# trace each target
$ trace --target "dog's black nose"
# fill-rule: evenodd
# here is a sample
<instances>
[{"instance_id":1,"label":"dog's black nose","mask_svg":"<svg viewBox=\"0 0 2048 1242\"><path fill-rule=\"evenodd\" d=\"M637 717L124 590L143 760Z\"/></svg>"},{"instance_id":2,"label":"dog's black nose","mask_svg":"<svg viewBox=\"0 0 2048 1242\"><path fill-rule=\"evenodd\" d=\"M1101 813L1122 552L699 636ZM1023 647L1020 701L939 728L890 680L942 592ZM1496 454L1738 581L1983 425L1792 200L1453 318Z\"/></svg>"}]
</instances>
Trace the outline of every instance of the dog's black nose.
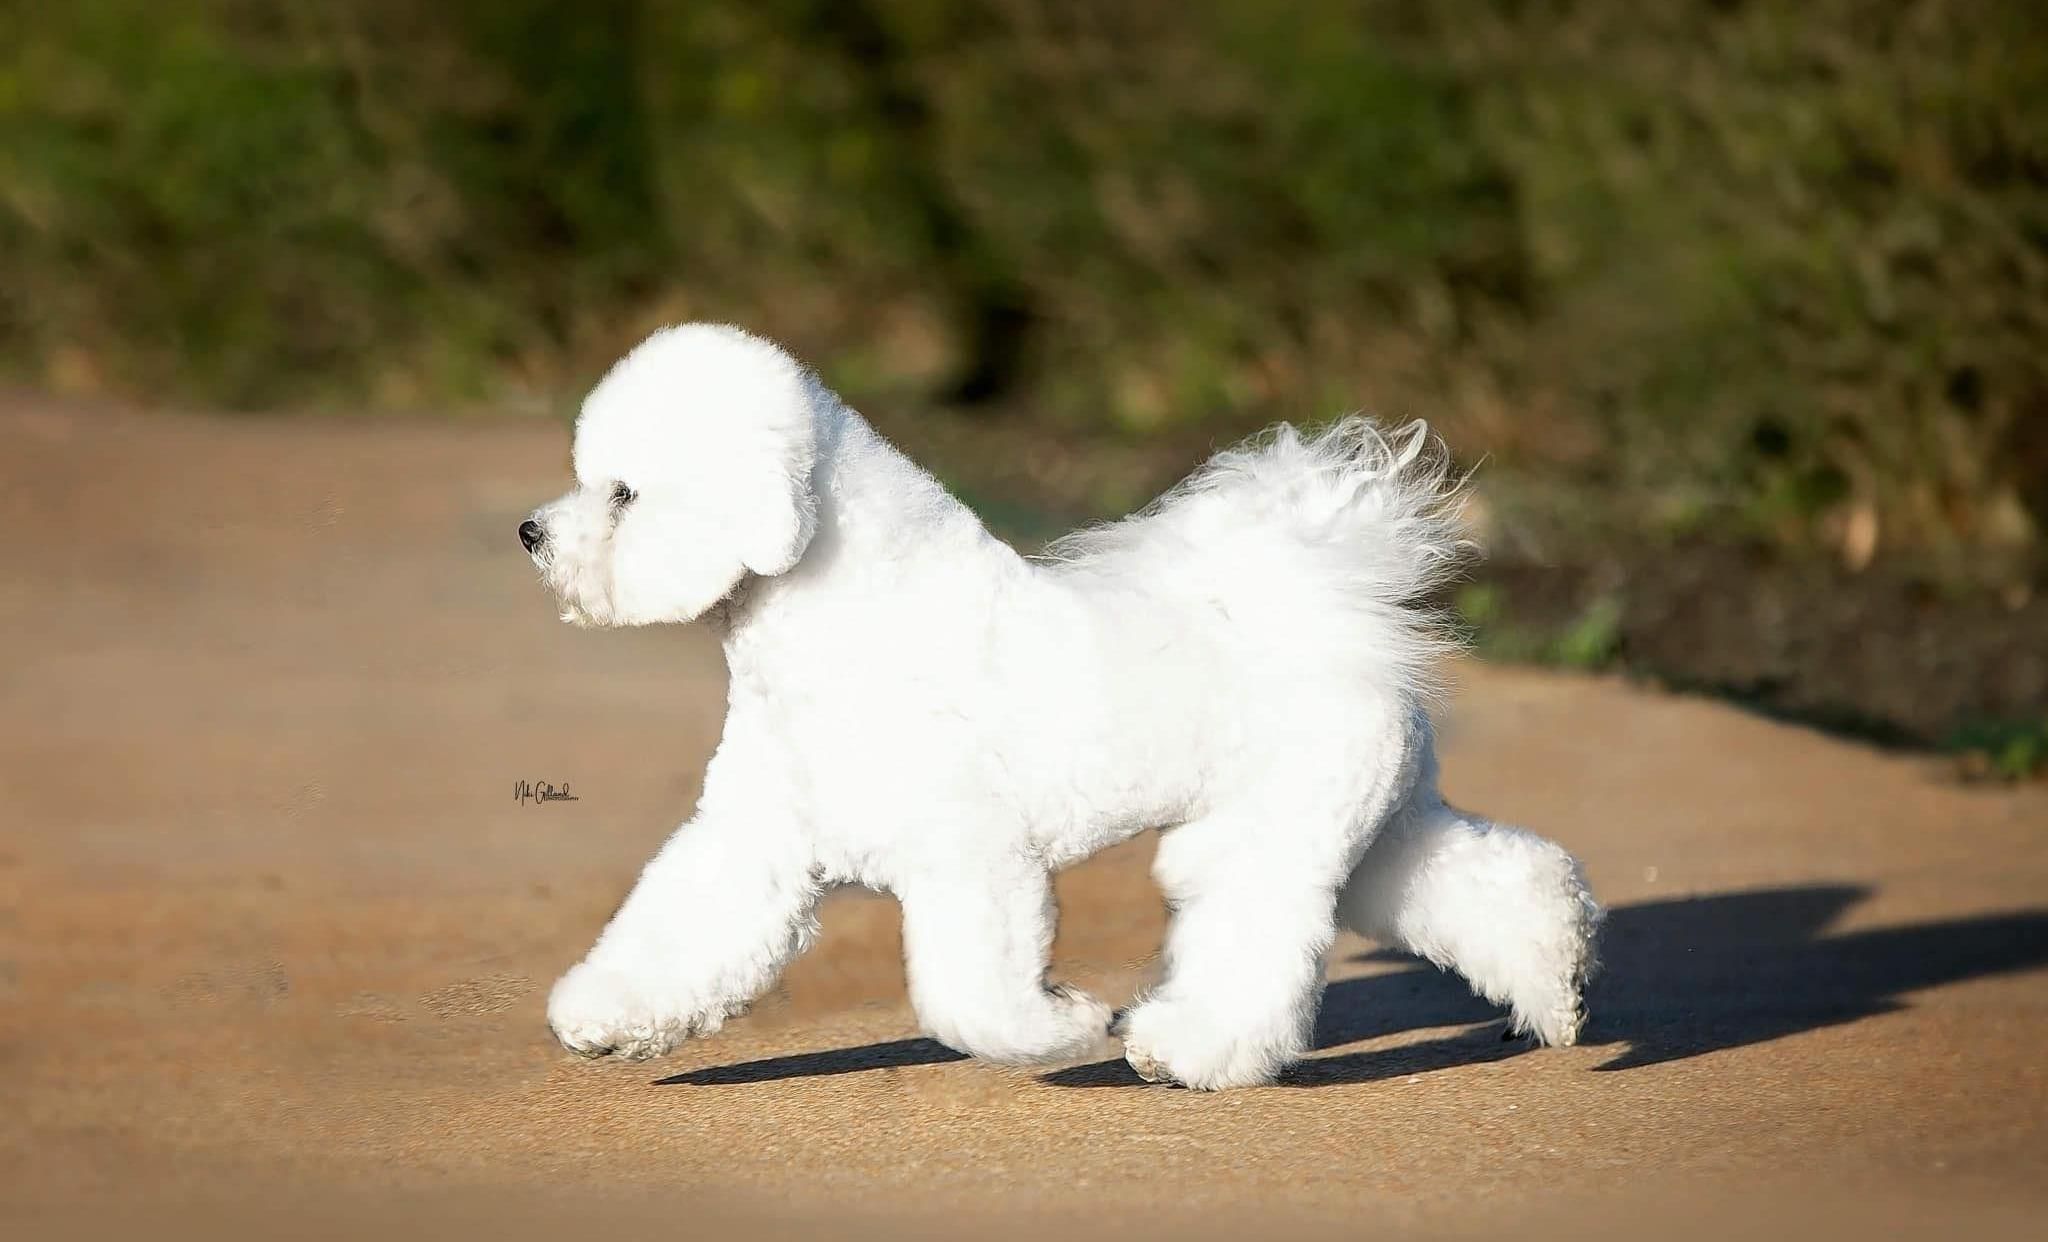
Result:
<instances>
[{"instance_id":1,"label":"dog's black nose","mask_svg":"<svg viewBox=\"0 0 2048 1242\"><path fill-rule=\"evenodd\" d=\"M529 519L522 522L518 528L518 532L521 543L528 552L532 553L544 539L544 530L538 522Z\"/></svg>"}]
</instances>

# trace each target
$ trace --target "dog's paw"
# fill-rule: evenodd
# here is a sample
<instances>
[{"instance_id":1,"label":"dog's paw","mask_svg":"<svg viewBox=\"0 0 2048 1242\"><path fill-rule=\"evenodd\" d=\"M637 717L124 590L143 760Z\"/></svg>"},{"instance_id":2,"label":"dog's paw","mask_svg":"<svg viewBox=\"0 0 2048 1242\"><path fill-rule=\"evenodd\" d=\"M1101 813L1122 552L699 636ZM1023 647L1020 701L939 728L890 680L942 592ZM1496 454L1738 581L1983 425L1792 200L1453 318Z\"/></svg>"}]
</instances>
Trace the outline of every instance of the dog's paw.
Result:
<instances>
[{"instance_id":1,"label":"dog's paw","mask_svg":"<svg viewBox=\"0 0 2048 1242\"><path fill-rule=\"evenodd\" d=\"M1504 1037L1525 1036L1544 1046L1572 1046L1578 1042L1588 1016L1583 993L1586 985L1585 971L1581 969L1549 985L1517 988L1511 999L1511 1016Z\"/></svg>"},{"instance_id":2,"label":"dog's paw","mask_svg":"<svg viewBox=\"0 0 2048 1242\"><path fill-rule=\"evenodd\" d=\"M615 1056L635 1061L665 1055L691 1036L715 1033L726 1015L722 1008L706 1008L659 997L658 993L638 986L629 975L586 962L573 968L558 981L550 996L547 1011L548 1023L559 1042L570 1052L587 1057Z\"/></svg>"},{"instance_id":3,"label":"dog's paw","mask_svg":"<svg viewBox=\"0 0 2048 1242\"><path fill-rule=\"evenodd\" d=\"M1125 1059L1135 1073L1148 1082L1175 1084L1201 1090L1214 1090L1268 1083L1299 1054L1287 1037L1262 1038L1259 1033L1224 1024L1199 1007L1164 999L1150 999L1125 1012L1115 1026L1125 1045Z\"/></svg>"},{"instance_id":4,"label":"dog's paw","mask_svg":"<svg viewBox=\"0 0 2048 1242\"><path fill-rule=\"evenodd\" d=\"M1108 1051L1111 1007L1077 988L1057 984L1025 996L1007 996L1003 1005L937 1008L928 1003L919 1012L927 1033L947 1046L998 1065L1039 1066L1095 1056Z\"/></svg>"},{"instance_id":5,"label":"dog's paw","mask_svg":"<svg viewBox=\"0 0 2048 1242\"><path fill-rule=\"evenodd\" d=\"M1087 1056L1103 1052L1109 1045L1109 1029L1114 1013L1110 1006L1085 991L1067 984L1056 984L1047 989L1053 1001L1053 1018L1045 1033L1044 1047L1035 1060L1050 1061Z\"/></svg>"}]
</instances>

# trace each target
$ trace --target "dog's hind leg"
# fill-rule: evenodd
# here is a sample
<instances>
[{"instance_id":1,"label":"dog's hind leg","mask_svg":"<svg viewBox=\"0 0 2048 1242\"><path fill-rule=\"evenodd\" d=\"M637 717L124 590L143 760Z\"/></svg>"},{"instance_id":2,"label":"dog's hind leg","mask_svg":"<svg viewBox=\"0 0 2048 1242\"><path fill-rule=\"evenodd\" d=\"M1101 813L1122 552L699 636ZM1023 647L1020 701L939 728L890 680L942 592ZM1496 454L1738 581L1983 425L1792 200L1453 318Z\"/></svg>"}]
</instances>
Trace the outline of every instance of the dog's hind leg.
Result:
<instances>
[{"instance_id":1,"label":"dog's hind leg","mask_svg":"<svg viewBox=\"0 0 2048 1242\"><path fill-rule=\"evenodd\" d=\"M1511 1010L1511 1029L1554 1046L1575 1043L1585 1019L1583 986L1595 966L1594 937L1601 914L1572 855L1554 843L1517 828L1496 824L1445 805L1436 793L1433 764L1411 798L1371 844L1343 889L1337 909L1343 924L1362 935L1407 950L1463 975L1478 994Z\"/></svg>"},{"instance_id":2,"label":"dog's hind leg","mask_svg":"<svg viewBox=\"0 0 2048 1242\"><path fill-rule=\"evenodd\" d=\"M1048 871L1042 862L1018 853L991 851L989 855L955 860L957 865L927 868L900 884L907 971L913 1003L928 1034L948 1046L986 1060L1012 1064L1042 1064L1086 1055L1106 1045L1110 1008L1073 987L1048 984L1045 978L1057 915Z\"/></svg>"}]
</instances>

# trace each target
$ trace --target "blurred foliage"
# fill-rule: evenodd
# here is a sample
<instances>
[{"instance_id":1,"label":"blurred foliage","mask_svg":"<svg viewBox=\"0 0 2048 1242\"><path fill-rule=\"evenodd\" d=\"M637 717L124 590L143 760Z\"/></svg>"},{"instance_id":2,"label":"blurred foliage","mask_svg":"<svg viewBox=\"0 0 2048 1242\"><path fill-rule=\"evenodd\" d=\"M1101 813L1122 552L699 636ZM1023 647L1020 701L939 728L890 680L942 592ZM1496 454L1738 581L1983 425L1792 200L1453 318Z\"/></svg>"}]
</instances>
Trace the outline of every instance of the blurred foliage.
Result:
<instances>
[{"instance_id":1,"label":"blurred foliage","mask_svg":"<svg viewBox=\"0 0 2048 1242\"><path fill-rule=\"evenodd\" d=\"M1538 663L1595 672L1613 666L1622 654L1623 605L1611 596L1596 596L1568 619L1550 626L1516 616L1504 588L1497 582L1481 581L1465 584L1453 594L1450 614L1480 656L1510 662Z\"/></svg>"},{"instance_id":2,"label":"blurred foliage","mask_svg":"<svg viewBox=\"0 0 2048 1242\"><path fill-rule=\"evenodd\" d=\"M1965 776L2013 781L2048 776L2048 719L2029 721L1980 722L1957 731L1949 741L1949 748L1958 754Z\"/></svg>"},{"instance_id":3,"label":"blurred foliage","mask_svg":"<svg viewBox=\"0 0 2048 1242\"><path fill-rule=\"evenodd\" d=\"M1617 0L1306 0L1278 6L1065 0L444 1L0 0L0 367L35 384L243 406L320 405L555 407L642 330L683 316L737 319L798 346L859 404L970 407L1048 437L1181 443L1358 407L1435 419L1462 449L1492 455L1494 524L1525 554L1547 556L1594 528L1629 538L1717 531L1864 560L1905 551L1973 579L2039 575L2048 502L2048 10L2034 0L1752 0L1644 5Z\"/></svg>"}]
</instances>

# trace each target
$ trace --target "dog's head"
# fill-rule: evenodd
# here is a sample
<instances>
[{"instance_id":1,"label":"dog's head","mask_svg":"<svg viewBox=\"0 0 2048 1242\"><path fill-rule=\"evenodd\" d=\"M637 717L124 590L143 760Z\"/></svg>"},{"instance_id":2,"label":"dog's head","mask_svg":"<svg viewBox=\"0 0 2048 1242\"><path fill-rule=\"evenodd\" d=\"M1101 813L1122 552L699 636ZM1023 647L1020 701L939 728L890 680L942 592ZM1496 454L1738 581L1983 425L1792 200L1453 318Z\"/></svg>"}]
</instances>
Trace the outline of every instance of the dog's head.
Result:
<instances>
[{"instance_id":1,"label":"dog's head","mask_svg":"<svg viewBox=\"0 0 2048 1242\"><path fill-rule=\"evenodd\" d=\"M728 326L695 324L658 331L615 365L583 403L574 438L575 489L531 514L519 527L519 537L561 603L565 620L588 625L630 625L693 620L731 593L746 574L778 576L796 565L814 531L816 503L810 481L817 450L817 417L825 392L795 360L775 345Z\"/></svg>"}]
</instances>

